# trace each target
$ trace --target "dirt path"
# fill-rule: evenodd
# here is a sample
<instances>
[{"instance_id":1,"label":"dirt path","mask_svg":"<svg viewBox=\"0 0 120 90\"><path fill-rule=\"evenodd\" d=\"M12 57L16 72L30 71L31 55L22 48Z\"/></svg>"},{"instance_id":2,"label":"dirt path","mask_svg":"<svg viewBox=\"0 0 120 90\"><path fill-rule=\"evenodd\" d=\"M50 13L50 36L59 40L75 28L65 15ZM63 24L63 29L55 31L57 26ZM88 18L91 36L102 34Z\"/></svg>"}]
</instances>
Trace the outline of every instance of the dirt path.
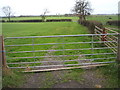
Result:
<instances>
[{"instance_id":1,"label":"dirt path","mask_svg":"<svg viewBox=\"0 0 120 90\"><path fill-rule=\"evenodd\" d=\"M105 82L106 82L105 78L102 77L98 71L91 69L87 70L86 70L82 73L82 77L81 75L80 78L84 79L80 82L73 80L69 80L69 81L64 83L60 83L56 84L53 88L105 88Z\"/></svg>"},{"instance_id":2,"label":"dirt path","mask_svg":"<svg viewBox=\"0 0 120 90\"><path fill-rule=\"evenodd\" d=\"M46 57L46 59L45 57L43 61L53 61L62 60L58 57ZM58 65L62 63L57 62L47 62L42 65ZM48 51L45 56L54 56L54 53L56 52L52 51ZM58 46L52 46L50 50L55 50L57 47Z\"/></svg>"},{"instance_id":3,"label":"dirt path","mask_svg":"<svg viewBox=\"0 0 120 90\"><path fill-rule=\"evenodd\" d=\"M24 85L20 86L20 88L105 88L105 80L106 82L105 78L102 77L98 70L94 69L86 69L82 71L80 70L82 69L76 69L76 71L72 70L65 70L57 71L47 72L31 73L25 74L26 82L25 81ZM43 59L45 60L43 61L48 61L61 60L61 58L57 57L47 57ZM45 62L47 63L43 63L43 65L59 65L63 63L55 62ZM51 51L47 52L45 56L49 56L54 55L54 51ZM85 57L80 55L78 58L78 60L80 60ZM58 47L54 46L50 49L53 50L54 50ZM83 59L82 61L79 61L79 63L83 63ZM55 67L50 67L53 68Z\"/></svg>"},{"instance_id":4,"label":"dirt path","mask_svg":"<svg viewBox=\"0 0 120 90\"><path fill-rule=\"evenodd\" d=\"M62 61L60 57L48 57L50 56L54 56L55 52L53 51L48 51L45 56L47 56L42 60L45 61L51 61L49 62L45 62L41 64L44 66L49 66L51 67L47 67L37 68L40 69L46 69L57 68L64 67L62 66L54 66L55 65L62 65L64 63L62 62L56 62L58 61ZM56 50L57 46L53 46L49 49L52 50ZM52 65L53 65L53 66L52 66Z\"/></svg>"},{"instance_id":5,"label":"dirt path","mask_svg":"<svg viewBox=\"0 0 120 90\"><path fill-rule=\"evenodd\" d=\"M75 71L69 70L56 71L48 72L32 73L26 74L26 83L25 81L24 85L20 86L20 88L105 88L106 84L107 84L105 78L103 77L102 76L98 71L99 70L93 69L87 69L89 70L85 70L81 72L76 73L72 73ZM74 77L74 74L78 74L78 76L76 77ZM73 79L73 78L77 78L75 79L77 80ZM77 79L80 79L80 81L78 80ZM71 73L72 77L70 75ZM66 76L67 74L67 78Z\"/></svg>"}]
</instances>

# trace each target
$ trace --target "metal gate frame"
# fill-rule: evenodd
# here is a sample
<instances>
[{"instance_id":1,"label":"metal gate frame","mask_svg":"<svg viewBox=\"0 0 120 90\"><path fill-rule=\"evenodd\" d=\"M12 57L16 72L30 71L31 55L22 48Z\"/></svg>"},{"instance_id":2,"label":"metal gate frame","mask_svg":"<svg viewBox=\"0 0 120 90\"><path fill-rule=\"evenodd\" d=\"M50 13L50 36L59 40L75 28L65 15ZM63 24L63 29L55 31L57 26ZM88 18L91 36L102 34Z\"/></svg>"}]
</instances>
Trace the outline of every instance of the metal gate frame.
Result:
<instances>
[{"instance_id":1,"label":"metal gate frame","mask_svg":"<svg viewBox=\"0 0 120 90\"><path fill-rule=\"evenodd\" d=\"M35 52L50 51L56 51L71 50L87 50L102 49L109 49L116 48L117 50L118 46L114 47L110 47L98 48L94 48L93 45L95 43L108 43L117 42L117 44L119 40L117 41L101 41L95 42L93 41L95 36L99 36L108 35L106 36L110 35L114 35L119 36L119 34L115 33L109 33L107 34L88 34L72 35L63 35L47 36L36 36L20 37L6 37L5 40L8 39L19 39L32 38L34 41L34 38L49 38L62 37L60 38L65 37L78 37L87 36L91 36L91 42L77 42L61 43L50 43L36 44L32 43L34 44L28 44L12 45L5 45L5 47L9 47L22 46L33 46L33 47L37 45L54 45L63 44L61 45L68 44L77 44L86 43L90 43L92 45L91 48L73 49L69 49L53 50L40 50L34 51L36 50L32 51L26 51L10 52L5 51L7 52L5 53L20 53ZM54 65L38 66L29 66L29 68L40 68L44 67L44 68L46 67L51 68L49 67L63 66L61 67L72 66L76 66L83 65L81 66L88 65L93 65L107 63L113 63L116 61L111 61L107 62L102 62L86 63L76 64L58 65ZM116 54L118 53L118 52L115 53L116 52L111 53L103 53L87 54L80 54L84 56L95 55L106 55L115 54L116 56L116 57L102 58L85 59L83 60L90 61L105 59L117 59L117 57L117 56L120 56ZM25 64L45 62L50 62L48 61L42 61L38 62L21 62L11 63L7 63L7 65L12 64ZM32 56L34 57L19 57L9 58L11 59L15 59L20 58L18 59L23 58L21 59L26 58L34 58L47 57L45 56L34 56L36 57ZM80 56L78 55L57 55L59 56L53 55L55 56L46 56L49 57L61 57L76 56ZM8 67L12 69L21 68L28 68L26 67ZM49 61L52 62L61 62L59 61ZM70 60L69 61L77 61L79 60ZM63 60L65 61L64 62L68 61L68 60Z\"/></svg>"}]
</instances>

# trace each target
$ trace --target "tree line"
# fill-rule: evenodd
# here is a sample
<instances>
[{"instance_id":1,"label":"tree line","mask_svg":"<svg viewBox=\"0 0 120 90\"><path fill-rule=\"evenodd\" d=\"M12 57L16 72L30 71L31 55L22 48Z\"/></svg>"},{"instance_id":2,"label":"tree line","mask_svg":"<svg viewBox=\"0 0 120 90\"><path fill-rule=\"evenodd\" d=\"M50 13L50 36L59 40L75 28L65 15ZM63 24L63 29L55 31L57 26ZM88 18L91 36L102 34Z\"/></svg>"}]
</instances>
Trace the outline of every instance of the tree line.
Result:
<instances>
[{"instance_id":1,"label":"tree line","mask_svg":"<svg viewBox=\"0 0 120 90\"><path fill-rule=\"evenodd\" d=\"M92 10L90 6L90 3L88 1L84 0L76 0L75 3L73 10L72 8L72 13L73 11L75 15L78 16L81 21L84 20L86 20L86 16L90 15ZM2 9L3 13L5 14L8 19L9 22L11 20L11 16L14 14L10 6L4 6ZM40 15L43 21L45 21L46 15L48 13L49 13L48 9L46 9L44 10L42 15Z\"/></svg>"}]
</instances>

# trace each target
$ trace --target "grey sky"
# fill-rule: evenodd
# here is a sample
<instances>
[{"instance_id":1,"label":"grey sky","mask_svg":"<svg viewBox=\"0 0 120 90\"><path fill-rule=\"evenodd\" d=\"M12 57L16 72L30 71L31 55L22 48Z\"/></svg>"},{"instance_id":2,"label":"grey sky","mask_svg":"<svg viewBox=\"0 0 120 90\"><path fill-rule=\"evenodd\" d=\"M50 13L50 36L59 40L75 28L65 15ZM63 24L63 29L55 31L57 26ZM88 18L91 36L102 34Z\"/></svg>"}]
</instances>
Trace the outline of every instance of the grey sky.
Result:
<instances>
[{"instance_id":1,"label":"grey sky","mask_svg":"<svg viewBox=\"0 0 120 90\"><path fill-rule=\"evenodd\" d=\"M49 11L48 15L49 14L60 14L71 13L71 9L72 9L75 3L75 0L0 0L0 16L3 16L4 15L1 9L4 6L10 6L12 9L14 13L15 11L15 15L41 15L43 13L44 9L48 9ZM119 0L88 0L91 4L91 8L93 8L93 10L92 14L114 14L118 13L118 4Z\"/></svg>"}]
</instances>

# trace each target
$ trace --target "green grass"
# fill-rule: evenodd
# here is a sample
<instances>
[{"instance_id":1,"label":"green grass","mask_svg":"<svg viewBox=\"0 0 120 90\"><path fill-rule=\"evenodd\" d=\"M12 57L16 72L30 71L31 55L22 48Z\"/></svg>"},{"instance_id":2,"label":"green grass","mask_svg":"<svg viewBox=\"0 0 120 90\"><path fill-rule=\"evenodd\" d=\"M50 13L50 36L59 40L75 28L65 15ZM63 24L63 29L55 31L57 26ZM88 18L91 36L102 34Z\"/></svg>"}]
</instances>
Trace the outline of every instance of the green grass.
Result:
<instances>
[{"instance_id":1,"label":"green grass","mask_svg":"<svg viewBox=\"0 0 120 90\"><path fill-rule=\"evenodd\" d=\"M102 23L104 26L105 27L118 28L118 26L111 25L107 25L106 22L109 21L118 20L118 16L116 15L90 15L92 16L88 16L87 19L88 20L95 20L101 22L102 22ZM111 18L113 19L108 19ZM117 31L119 30L114 30Z\"/></svg>"},{"instance_id":2,"label":"green grass","mask_svg":"<svg viewBox=\"0 0 120 90\"><path fill-rule=\"evenodd\" d=\"M44 22L42 23L3 23L3 31L4 37L11 37L36 36L41 36L58 35L69 35L84 34L88 34L89 32L86 27L80 25L75 22L52 22L48 23ZM91 42L91 37L87 36L88 37L69 37L51 38L38 38L34 39L34 43L36 44L45 43L58 43L83 42L87 42L85 41ZM37 52L35 53L7 53L7 62L27 62L40 61L44 59L45 58L36 58L35 60L33 59L10 59L8 58L21 57L27 57L40 56L44 56L49 52ZM52 48L56 50L57 49L74 49L87 48L91 48L91 45L93 44L65 44L64 46L62 45L46 45L34 46L34 49L37 50L51 50ZM75 51L56 51L52 54L55 55L74 55L87 54L96 53L100 53L111 52L111 50L94 50L94 52L91 51L93 50L79 50ZM27 44L31 44L33 43L33 39L8 39L10 40L5 40L5 44L8 45L12 45ZM17 46L15 47L6 47L6 51L10 52L21 51L33 51L33 46L23 46L17 47ZM81 59L87 59L105 57L109 57L109 55L97 55L93 56L87 56ZM78 56L71 56L67 57L63 57L59 58L61 60L72 60L77 59L80 57ZM103 45L101 46L101 44L94 44L94 47L103 47ZM21 66L29 66L36 65L38 64L29 64L25 65L18 65ZM78 63L79 62L75 62L72 64L76 63ZM69 64L70 63L65 63L65 64ZM16 65L11 65L14 66L18 66ZM42 65L41 63L38 65ZM72 63L70 61L71 65ZM97 41L99 40L94 40ZM110 55L113 56L115 55ZM100 60L103 61L105 60ZM10 64L9 66L11 66ZM54 47L56 48L53 48Z\"/></svg>"},{"instance_id":3,"label":"green grass","mask_svg":"<svg viewBox=\"0 0 120 90\"><path fill-rule=\"evenodd\" d=\"M58 71L56 71L56 73L59 72L55 78L53 73L54 73L54 71L52 72L43 72L45 73L44 77L45 75L44 79L45 78L42 82L41 86L43 87L41 88L52 88L54 85L63 83L68 82L73 80L78 82L81 83L84 79L83 80L82 75L84 71L85 70L79 69L73 69L69 70L65 70L63 71L64 75L62 75L62 72ZM43 77L38 78L40 79Z\"/></svg>"},{"instance_id":4,"label":"green grass","mask_svg":"<svg viewBox=\"0 0 120 90\"><path fill-rule=\"evenodd\" d=\"M59 35L63 34L65 35L74 34L78 34L87 33L87 30L85 30L86 28L73 22L53 22L49 23L43 22L45 23L5 23L1 24L3 25L3 33L5 37L15 37L19 36L17 37L22 36L39 36L54 35Z\"/></svg>"},{"instance_id":5,"label":"green grass","mask_svg":"<svg viewBox=\"0 0 120 90\"><path fill-rule=\"evenodd\" d=\"M75 22L43 22L41 23L2 23L2 26L4 37L15 37L34 36L41 36L58 35L69 35L84 34L88 34L89 32L86 27L80 25ZM91 37L65 37L63 38L38 38L34 39L34 43L36 44L45 43L58 43L77 42L82 42L91 41ZM65 45L48 45L34 46L35 50L39 50L62 49L74 49L87 48L91 48L92 45L90 44L67 44ZM113 52L110 50L94 50L94 52L91 51L93 50L79 50L77 51L65 51L59 52L57 51L52 54L55 55L73 55L77 54L77 55L81 54L100 53ZM10 59L8 58L17 57L24 57L29 56L27 57L34 56L33 53L16 53L13 54L7 53L7 62L33 62L34 60L35 59ZM17 83L11 81L14 80L20 80L19 75L17 75L13 74L13 75L4 76L4 86L8 86L9 85L10 87L15 85L15 87ZM5 40L5 44L7 45L22 44L32 44L32 39L11 39L9 40ZM8 52L23 51L32 51L34 47L30 46L24 46L26 47L21 46L19 47L6 47L6 51ZM71 78L73 78L75 80L81 81L80 80L78 72L79 73L76 69L76 71L72 71L70 74L66 75L66 79L63 81L67 81ZM60 60L68 60L68 62L64 63L65 64L78 64L78 62L69 62L70 59L71 60L78 59L79 57L80 56L75 56L73 57L61 57ZM100 58L103 57L101 58L107 57L105 58L112 57L112 55L97 55L95 56L85 56L80 58L84 59L99 58ZM34 54L37 56L43 56L47 54L48 52L39 52L35 53ZM42 63L38 63L40 64L33 64L19 65L20 66L26 66L42 65ZM46 88L49 87L55 83L51 82L51 85L49 82L45 82L49 84L46 84L45 86ZM101 44L94 44L94 47L105 47ZM45 60L45 58L36 58L35 60L38 61ZM99 19L94 17L95 18L91 18L91 20L98 20L102 18L103 17L99 17ZM110 60L97 60L97 62L101 61L101 62L114 60L112 59ZM12 65L12 67L14 67L19 66L17 65ZM105 19L104 21L100 20L105 23ZM93 39L96 41L99 41L95 39ZM49 81L49 78L46 80ZM52 47L56 46L55 47L55 48ZM106 20L107 22L107 19ZM51 78L51 75L50 76Z\"/></svg>"},{"instance_id":6,"label":"green grass","mask_svg":"<svg viewBox=\"0 0 120 90\"><path fill-rule=\"evenodd\" d=\"M13 71L7 71L7 73L3 73L2 82L2 87L7 88L14 88L20 86L23 82L24 84L24 80L25 80L22 73L19 72L15 70L11 70Z\"/></svg>"},{"instance_id":7,"label":"green grass","mask_svg":"<svg viewBox=\"0 0 120 90\"><path fill-rule=\"evenodd\" d=\"M102 67L99 67L97 70L102 74L100 75L104 75L103 76L106 80L107 81L106 86L107 84L106 88L119 88L120 86L120 81L118 80L119 78L118 79L119 75L118 77L119 73L119 72L118 68L119 70L118 66L119 68L118 64L110 64L110 65Z\"/></svg>"},{"instance_id":8,"label":"green grass","mask_svg":"<svg viewBox=\"0 0 120 90\"><path fill-rule=\"evenodd\" d=\"M52 87L56 82L56 81L53 76L51 72L45 72L44 78L46 78L42 81L40 89L41 88L52 88ZM43 77L38 78L41 79Z\"/></svg>"},{"instance_id":9,"label":"green grass","mask_svg":"<svg viewBox=\"0 0 120 90\"><path fill-rule=\"evenodd\" d=\"M69 82L70 80L74 80L80 83L84 80L82 77L82 75L84 71L83 69L72 69L68 71L69 72L65 74L63 78L64 78L62 82Z\"/></svg>"},{"instance_id":10,"label":"green grass","mask_svg":"<svg viewBox=\"0 0 120 90\"><path fill-rule=\"evenodd\" d=\"M118 20L118 16L116 15L90 15L92 16L88 16L87 19L88 20L94 20L102 22L105 26L106 24L106 22L109 21L114 20ZM113 19L108 19L111 18Z\"/></svg>"}]
</instances>

